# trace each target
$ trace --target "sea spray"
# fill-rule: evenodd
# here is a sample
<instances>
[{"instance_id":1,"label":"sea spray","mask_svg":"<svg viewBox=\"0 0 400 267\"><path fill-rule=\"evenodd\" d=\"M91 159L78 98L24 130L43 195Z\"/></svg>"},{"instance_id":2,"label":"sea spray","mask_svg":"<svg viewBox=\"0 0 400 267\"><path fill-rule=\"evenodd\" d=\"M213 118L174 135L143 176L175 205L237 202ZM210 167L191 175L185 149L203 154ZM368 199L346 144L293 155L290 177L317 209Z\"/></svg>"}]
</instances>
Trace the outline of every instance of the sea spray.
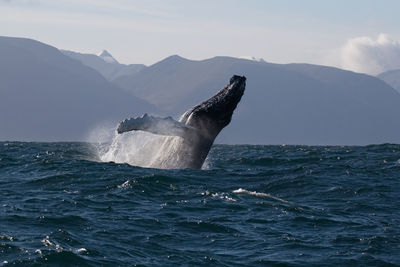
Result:
<instances>
[{"instance_id":1,"label":"sea spray","mask_svg":"<svg viewBox=\"0 0 400 267\"><path fill-rule=\"evenodd\" d=\"M112 141L109 145L107 149L100 156L101 161L108 162L112 161L118 163L127 163L131 165L145 167L149 167L153 159L160 147L155 144L166 138L160 136L145 132L137 131L126 133L121 135L116 133L115 134Z\"/></svg>"},{"instance_id":2,"label":"sea spray","mask_svg":"<svg viewBox=\"0 0 400 267\"><path fill-rule=\"evenodd\" d=\"M141 131L135 131L119 134L116 132L115 127L110 127L105 125L101 125L94 128L92 132L88 136L88 140L93 146L95 153L95 161L107 162L126 163L131 165L145 167L149 167L156 153L154 150L158 150L159 146L154 145L159 142L165 137Z\"/></svg>"},{"instance_id":3,"label":"sea spray","mask_svg":"<svg viewBox=\"0 0 400 267\"><path fill-rule=\"evenodd\" d=\"M106 162L127 163L134 166L164 169L179 169L181 165L186 159L191 157L192 152L189 145L184 145L184 139L180 136L168 136L159 134L155 134L147 131L137 130L126 132L119 134L115 128L108 125L101 125L94 128L92 132L88 135L88 141L92 144L96 154L95 161ZM174 129L165 129L169 127L174 128L174 125L162 123L158 122L161 120L155 120L156 125L158 130L164 133L175 131ZM148 124L151 120L147 122L147 128L151 128L154 126ZM202 166L207 166L211 163L207 162ZM188 136L192 132L187 132Z\"/></svg>"},{"instance_id":4,"label":"sea spray","mask_svg":"<svg viewBox=\"0 0 400 267\"><path fill-rule=\"evenodd\" d=\"M182 146L183 137L174 136L166 136L158 135L142 131L134 131L122 134L118 134L115 130L112 135L102 134L96 136L107 136L107 139L98 140L92 143L96 152L96 161L106 162L125 163L135 166L152 168L169 169L173 166L179 166L179 162L190 152L185 151L185 146ZM210 169L212 164L208 156L203 164L202 169Z\"/></svg>"}]
</instances>

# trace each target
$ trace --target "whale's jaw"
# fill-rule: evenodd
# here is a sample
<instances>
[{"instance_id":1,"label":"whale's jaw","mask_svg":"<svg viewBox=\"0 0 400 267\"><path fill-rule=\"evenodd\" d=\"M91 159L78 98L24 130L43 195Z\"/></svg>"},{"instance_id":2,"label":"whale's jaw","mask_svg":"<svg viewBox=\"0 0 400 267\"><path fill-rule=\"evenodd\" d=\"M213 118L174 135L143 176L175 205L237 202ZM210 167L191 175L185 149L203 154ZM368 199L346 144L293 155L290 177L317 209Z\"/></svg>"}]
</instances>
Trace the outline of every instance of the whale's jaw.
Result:
<instances>
[{"instance_id":1,"label":"whale's jaw","mask_svg":"<svg viewBox=\"0 0 400 267\"><path fill-rule=\"evenodd\" d=\"M179 121L199 130L203 137L211 139L213 141L222 129L230 123L233 113L237 106L244 92L246 83L246 78L243 76L239 76L235 75L230 79L230 83L209 99L195 106L184 113Z\"/></svg>"}]
</instances>

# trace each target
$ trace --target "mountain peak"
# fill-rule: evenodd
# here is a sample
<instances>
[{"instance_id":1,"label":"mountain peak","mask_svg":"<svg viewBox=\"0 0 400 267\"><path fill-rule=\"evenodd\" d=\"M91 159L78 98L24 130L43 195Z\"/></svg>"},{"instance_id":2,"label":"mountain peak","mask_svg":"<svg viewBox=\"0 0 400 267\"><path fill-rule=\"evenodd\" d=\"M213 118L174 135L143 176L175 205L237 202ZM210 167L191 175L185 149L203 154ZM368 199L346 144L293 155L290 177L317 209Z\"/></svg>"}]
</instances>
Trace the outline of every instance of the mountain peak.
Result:
<instances>
[{"instance_id":1,"label":"mountain peak","mask_svg":"<svg viewBox=\"0 0 400 267\"><path fill-rule=\"evenodd\" d=\"M166 58L164 59L166 60L171 61L173 60L175 61L188 60L176 54L174 55L172 55Z\"/></svg>"},{"instance_id":2,"label":"mountain peak","mask_svg":"<svg viewBox=\"0 0 400 267\"><path fill-rule=\"evenodd\" d=\"M102 52L98 54L98 56L108 63L118 63L118 62L107 50L103 50Z\"/></svg>"}]
</instances>

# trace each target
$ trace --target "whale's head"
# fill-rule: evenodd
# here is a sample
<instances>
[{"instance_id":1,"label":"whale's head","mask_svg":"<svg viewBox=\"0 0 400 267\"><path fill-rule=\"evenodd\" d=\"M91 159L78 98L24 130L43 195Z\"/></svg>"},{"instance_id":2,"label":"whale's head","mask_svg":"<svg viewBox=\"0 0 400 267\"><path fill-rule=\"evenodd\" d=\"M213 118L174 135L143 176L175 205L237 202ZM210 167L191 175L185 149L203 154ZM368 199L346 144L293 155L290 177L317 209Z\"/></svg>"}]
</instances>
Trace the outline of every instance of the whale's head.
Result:
<instances>
[{"instance_id":1,"label":"whale's head","mask_svg":"<svg viewBox=\"0 0 400 267\"><path fill-rule=\"evenodd\" d=\"M234 75L230 80L229 84L212 97L205 101L195 106L184 113L180 119L181 122L198 130L202 136L213 141L222 129L230 123L234 111L240 101L245 89L246 79L244 76L238 76Z\"/></svg>"}]
</instances>

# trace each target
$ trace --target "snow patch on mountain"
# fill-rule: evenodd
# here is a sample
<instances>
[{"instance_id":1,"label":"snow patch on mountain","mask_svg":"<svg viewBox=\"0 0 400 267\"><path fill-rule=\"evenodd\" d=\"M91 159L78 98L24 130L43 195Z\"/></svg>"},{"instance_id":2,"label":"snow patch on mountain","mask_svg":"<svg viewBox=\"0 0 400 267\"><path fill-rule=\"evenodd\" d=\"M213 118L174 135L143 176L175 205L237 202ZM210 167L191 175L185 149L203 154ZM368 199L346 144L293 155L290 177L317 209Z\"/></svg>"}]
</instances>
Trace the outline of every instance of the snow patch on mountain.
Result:
<instances>
[{"instance_id":1,"label":"snow patch on mountain","mask_svg":"<svg viewBox=\"0 0 400 267\"><path fill-rule=\"evenodd\" d=\"M266 62L263 58L259 57L249 56L243 56L239 57L241 59L245 59L254 61L261 62L265 63Z\"/></svg>"},{"instance_id":2,"label":"snow patch on mountain","mask_svg":"<svg viewBox=\"0 0 400 267\"><path fill-rule=\"evenodd\" d=\"M118 62L107 50L103 50L102 52L97 55L105 61L105 62L110 63L118 63Z\"/></svg>"}]
</instances>

